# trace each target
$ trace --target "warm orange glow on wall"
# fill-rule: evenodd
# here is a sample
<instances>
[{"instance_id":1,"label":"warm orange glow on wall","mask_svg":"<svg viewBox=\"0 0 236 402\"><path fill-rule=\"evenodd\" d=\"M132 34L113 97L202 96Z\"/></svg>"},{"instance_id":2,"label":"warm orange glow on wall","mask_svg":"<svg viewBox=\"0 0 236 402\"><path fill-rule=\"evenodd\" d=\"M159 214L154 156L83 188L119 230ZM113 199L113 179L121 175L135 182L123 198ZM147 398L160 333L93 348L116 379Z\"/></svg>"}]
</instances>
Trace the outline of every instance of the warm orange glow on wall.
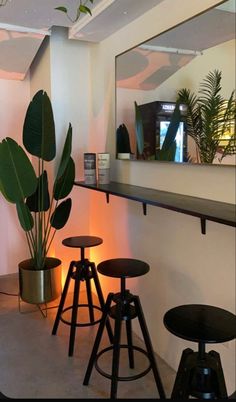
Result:
<instances>
[{"instance_id":1,"label":"warm orange glow on wall","mask_svg":"<svg viewBox=\"0 0 236 402\"><path fill-rule=\"evenodd\" d=\"M20 81L24 80L25 74L16 72L11 72L5 71L0 69L0 77L1 79L12 80L20 80Z\"/></svg>"}]
</instances>

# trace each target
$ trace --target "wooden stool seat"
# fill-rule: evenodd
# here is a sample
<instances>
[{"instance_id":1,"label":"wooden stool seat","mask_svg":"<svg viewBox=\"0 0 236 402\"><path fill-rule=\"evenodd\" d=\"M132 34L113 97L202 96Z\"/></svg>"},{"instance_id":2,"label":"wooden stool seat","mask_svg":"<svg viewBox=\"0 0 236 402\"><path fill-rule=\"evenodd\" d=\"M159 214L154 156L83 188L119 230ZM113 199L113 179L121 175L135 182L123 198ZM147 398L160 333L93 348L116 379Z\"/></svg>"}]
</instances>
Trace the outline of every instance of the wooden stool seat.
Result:
<instances>
[{"instance_id":1,"label":"wooden stool seat","mask_svg":"<svg viewBox=\"0 0 236 402\"><path fill-rule=\"evenodd\" d=\"M62 243L65 246L75 248L88 248L93 247L99 245L103 243L103 241L101 238L93 236L73 236L75 237L70 237L63 240Z\"/></svg>"},{"instance_id":2,"label":"wooden stool seat","mask_svg":"<svg viewBox=\"0 0 236 402\"><path fill-rule=\"evenodd\" d=\"M101 262L97 267L98 272L106 276L117 278L128 278L137 277L146 274L150 269L148 264L142 261L136 259L126 258L115 258L117 259L112 259Z\"/></svg>"},{"instance_id":3,"label":"wooden stool seat","mask_svg":"<svg viewBox=\"0 0 236 402\"><path fill-rule=\"evenodd\" d=\"M166 312L163 321L165 326L170 332L178 337L189 341L198 343L198 352L188 348L183 351L177 372L173 390L171 395L171 399L187 399L190 397L194 397L202 399L223 399L228 398L222 365L219 353L213 350L207 353L205 349L206 344L227 342L236 338L236 316L230 312L221 308L213 306L200 304L188 304L175 307Z\"/></svg>"},{"instance_id":4,"label":"wooden stool seat","mask_svg":"<svg viewBox=\"0 0 236 402\"><path fill-rule=\"evenodd\" d=\"M193 304L188 305L184 305L173 308L166 313L164 317L164 323L167 329L175 335L179 337L193 342L216 343L226 342L232 340L236 337L236 319L235 315L221 308L209 305Z\"/></svg>"}]
</instances>

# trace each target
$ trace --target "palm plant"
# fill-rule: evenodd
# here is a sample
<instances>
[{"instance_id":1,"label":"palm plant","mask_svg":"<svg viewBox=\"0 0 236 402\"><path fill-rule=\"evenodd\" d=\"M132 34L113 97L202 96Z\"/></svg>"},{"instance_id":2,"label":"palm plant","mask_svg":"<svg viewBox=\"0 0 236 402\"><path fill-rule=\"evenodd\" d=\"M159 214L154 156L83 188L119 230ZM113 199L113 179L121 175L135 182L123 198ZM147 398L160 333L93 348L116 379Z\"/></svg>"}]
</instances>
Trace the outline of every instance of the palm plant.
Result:
<instances>
[{"instance_id":1,"label":"palm plant","mask_svg":"<svg viewBox=\"0 0 236 402\"><path fill-rule=\"evenodd\" d=\"M36 163L32 163L24 149L13 139L6 137L0 144L0 191L9 202L16 204L17 212L20 224L25 233L32 264L32 268L38 270L46 268L46 262L50 247L55 235L56 231L64 227L69 217L71 209L71 198L66 198L72 190L75 174L75 167L74 162L71 156L72 136L72 128L70 124L67 133L62 154L51 193L49 195L48 175L45 168L47 163L53 160L56 155L55 128L53 112L50 100L46 92L39 90L30 103L26 113L23 129L23 143L25 148L28 153L37 158Z\"/></svg>"},{"instance_id":2,"label":"palm plant","mask_svg":"<svg viewBox=\"0 0 236 402\"><path fill-rule=\"evenodd\" d=\"M227 102L221 94L220 95L222 74L218 69L208 73L200 85L198 95L193 93L188 89L184 88L178 91L178 100L182 103L187 105L187 114L186 118L187 130L187 134L193 138L196 144L200 158L201 163L213 163L216 154L220 147L220 144L224 135L232 130L232 125L235 125L235 121L236 105L234 95L235 91L233 90ZM224 149L221 159L231 152L232 154L232 144L235 143L235 132L229 141L228 145Z\"/></svg>"}]
</instances>

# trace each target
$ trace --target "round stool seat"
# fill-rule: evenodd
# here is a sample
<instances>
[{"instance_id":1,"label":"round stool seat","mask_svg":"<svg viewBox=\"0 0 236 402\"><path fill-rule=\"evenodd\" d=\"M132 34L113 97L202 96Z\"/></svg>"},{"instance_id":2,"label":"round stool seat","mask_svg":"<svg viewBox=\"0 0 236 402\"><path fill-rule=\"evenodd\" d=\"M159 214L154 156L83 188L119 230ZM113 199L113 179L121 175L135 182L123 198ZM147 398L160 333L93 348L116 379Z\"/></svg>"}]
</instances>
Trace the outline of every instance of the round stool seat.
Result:
<instances>
[{"instance_id":1,"label":"round stool seat","mask_svg":"<svg viewBox=\"0 0 236 402\"><path fill-rule=\"evenodd\" d=\"M68 247L78 248L82 248L93 247L99 245L103 243L103 241L101 238L93 236L73 236L75 237L70 237L63 240L62 243L64 245Z\"/></svg>"},{"instance_id":2,"label":"round stool seat","mask_svg":"<svg viewBox=\"0 0 236 402\"><path fill-rule=\"evenodd\" d=\"M129 258L117 258L115 259L110 259L102 262L98 264L97 268L98 272L106 276L117 278L130 278L140 276L146 274L150 268L148 264L140 260Z\"/></svg>"},{"instance_id":3,"label":"round stool seat","mask_svg":"<svg viewBox=\"0 0 236 402\"><path fill-rule=\"evenodd\" d=\"M166 327L170 332L179 337L190 341L208 343L217 343L226 342L235 339L236 335L236 316L228 311L221 308L208 305L194 304L184 305L173 308L166 312L163 320Z\"/></svg>"}]
</instances>

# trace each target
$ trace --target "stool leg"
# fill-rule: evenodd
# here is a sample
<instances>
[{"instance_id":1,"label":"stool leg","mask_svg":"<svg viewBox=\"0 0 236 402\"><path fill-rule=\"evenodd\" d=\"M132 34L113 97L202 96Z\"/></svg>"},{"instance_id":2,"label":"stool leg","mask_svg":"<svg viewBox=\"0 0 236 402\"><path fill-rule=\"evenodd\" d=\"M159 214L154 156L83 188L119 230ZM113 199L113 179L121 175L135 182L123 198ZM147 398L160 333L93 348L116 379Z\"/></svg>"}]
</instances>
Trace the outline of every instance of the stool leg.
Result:
<instances>
[{"instance_id":1,"label":"stool leg","mask_svg":"<svg viewBox=\"0 0 236 402\"><path fill-rule=\"evenodd\" d=\"M119 370L120 347L121 328L122 320L122 307L120 303L118 302L116 306L116 316L115 321L114 336L113 351L112 366L111 391L110 398L112 399L116 399L117 395L118 380Z\"/></svg>"},{"instance_id":2,"label":"stool leg","mask_svg":"<svg viewBox=\"0 0 236 402\"><path fill-rule=\"evenodd\" d=\"M108 315L108 314L111 304L113 296L113 293L109 293L107 300L105 304L101 320L98 329L94 344L86 372L83 383L83 385L88 385L89 381L92 371L96 358L101 339Z\"/></svg>"},{"instance_id":3,"label":"stool leg","mask_svg":"<svg viewBox=\"0 0 236 402\"><path fill-rule=\"evenodd\" d=\"M222 367L221 363L220 354L213 350L209 352L209 355L213 357L216 363L216 367L215 372L217 377L218 393L217 397L220 399L226 399L228 398L226 386L224 376Z\"/></svg>"},{"instance_id":4,"label":"stool leg","mask_svg":"<svg viewBox=\"0 0 236 402\"><path fill-rule=\"evenodd\" d=\"M76 273L74 281L74 292L73 297L72 314L70 331L69 350L68 355L71 356L73 355L74 347L75 335L76 331L77 315L78 310L79 294L80 287L81 275L82 269L80 265L77 265L76 269Z\"/></svg>"},{"instance_id":5,"label":"stool leg","mask_svg":"<svg viewBox=\"0 0 236 402\"><path fill-rule=\"evenodd\" d=\"M131 320L126 320L126 324L127 340L128 348L129 360L129 364L130 368L134 369L134 357L133 348L132 335L132 331Z\"/></svg>"},{"instance_id":6,"label":"stool leg","mask_svg":"<svg viewBox=\"0 0 236 402\"><path fill-rule=\"evenodd\" d=\"M55 335L57 331L60 320L60 318L64 305L68 290L71 278L72 273L73 271L73 267L75 263L74 261L71 261L67 275L63 290L60 301L57 313L54 324L52 332L52 335Z\"/></svg>"},{"instance_id":7,"label":"stool leg","mask_svg":"<svg viewBox=\"0 0 236 402\"><path fill-rule=\"evenodd\" d=\"M96 289L97 293L101 308L103 309L105 304L103 295L100 283L95 265L96 264L92 263L91 264L92 273ZM111 344L113 343L113 334L110 322L109 317L108 318L106 321L106 326L108 334L109 339Z\"/></svg>"},{"instance_id":8,"label":"stool leg","mask_svg":"<svg viewBox=\"0 0 236 402\"><path fill-rule=\"evenodd\" d=\"M86 277L85 282L86 280L86 285L87 297L89 309L90 323L94 323L94 319L93 302L91 288L90 278L88 277ZM89 268L88 266L87 269Z\"/></svg>"},{"instance_id":9,"label":"stool leg","mask_svg":"<svg viewBox=\"0 0 236 402\"><path fill-rule=\"evenodd\" d=\"M166 399L164 390L160 376L158 370L155 359L154 353L151 342L146 323L142 309L140 301L138 296L134 296L134 302L139 322L142 332L150 361L154 376L157 386L160 398L162 399Z\"/></svg>"},{"instance_id":10,"label":"stool leg","mask_svg":"<svg viewBox=\"0 0 236 402\"><path fill-rule=\"evenodd\" d=\"M183 350L181 358L177 372L173 388L171 396L171 399L189 399L189 395L190 375L192 371L192 366L195 367L189 363L189 358L194 357L194 352L192 349L188 348L184 350Z\"/></svg>"}]
</instances>

